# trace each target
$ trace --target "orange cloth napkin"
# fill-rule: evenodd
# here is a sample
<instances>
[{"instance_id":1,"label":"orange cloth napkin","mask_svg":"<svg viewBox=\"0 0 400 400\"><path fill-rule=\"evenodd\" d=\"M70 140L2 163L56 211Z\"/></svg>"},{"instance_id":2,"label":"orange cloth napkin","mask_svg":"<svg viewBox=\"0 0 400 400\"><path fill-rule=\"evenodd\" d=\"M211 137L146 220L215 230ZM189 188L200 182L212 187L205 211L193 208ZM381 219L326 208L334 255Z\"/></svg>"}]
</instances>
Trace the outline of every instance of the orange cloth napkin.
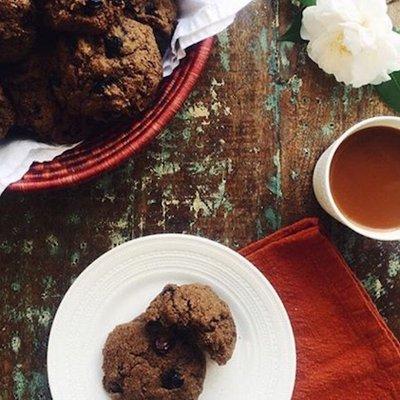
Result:
<instances>
[{"instance_id":1,"label":"orange cloth napkin","mask_svg":"<svg viewBox=\"0 0 400 400\"><path fill-rule=\"evenodd\" d=\"M316 219L307 219L297 223L243 249L241 253L262 271L278 292L288 312L295 334L298 360L296 384L293 399L328 400L375 400L400 400L400 344L385 324L372 302L337 250L329 240Z\"/></svg>"}]
</instances>

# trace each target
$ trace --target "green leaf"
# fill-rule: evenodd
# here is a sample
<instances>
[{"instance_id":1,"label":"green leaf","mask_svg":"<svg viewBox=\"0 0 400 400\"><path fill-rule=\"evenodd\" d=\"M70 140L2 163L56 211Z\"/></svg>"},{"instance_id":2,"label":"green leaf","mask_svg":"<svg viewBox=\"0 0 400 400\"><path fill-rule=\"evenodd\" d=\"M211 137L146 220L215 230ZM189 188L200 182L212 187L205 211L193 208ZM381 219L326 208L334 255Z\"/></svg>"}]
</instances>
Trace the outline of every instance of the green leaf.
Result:
<instances>
[{"instance_id":1,"label":"green leaf","mask_svg":"<svg viewBox=\"0 0 400 400\"><path fill-rule=\"evenodd\" d=\"M316 0L300 0L300 3L302 7L307 7L316 5Z\"/></svg>"},{"instance_id":2,"label":"green leaf","mask_svg":"<svg viewBox=\"0 0 400 400\"><path fill-rule=\"evenodd\" d=\"M300 32L302 24L302 11L301 11L297 14L296 14L293 20L291 25L285 34L282 35L279 40L282 41L292 42L297 43L304 42L304 41L301 37ZM301 8L305 8L316 4L316 0L299 0Z\"/></svg>"},{"instance_id":3,"label":"green leaf","mask_svg":"<svg viewBox=\"0 0 400 400\"><path fill-rule=\"evenodd\" d=\"M379 85L375 86L376 89L383 101L388 105L395 111L400 112L400 70L391 74L391 80L383 83Z\"/></svg>"},{"instance_id":4,"label":"green leaf","mask_svg":"<svg viewBox=\"0 0 400 400\"><path fill-rule=\"evenodd\" d=\"M301 37L300 32L302 24L302 11L295 16L291 25L285 34L282 35L279 39L280 41L284 41L298 43L303 42L303 40Z\"/></svg>"}]
</instances>

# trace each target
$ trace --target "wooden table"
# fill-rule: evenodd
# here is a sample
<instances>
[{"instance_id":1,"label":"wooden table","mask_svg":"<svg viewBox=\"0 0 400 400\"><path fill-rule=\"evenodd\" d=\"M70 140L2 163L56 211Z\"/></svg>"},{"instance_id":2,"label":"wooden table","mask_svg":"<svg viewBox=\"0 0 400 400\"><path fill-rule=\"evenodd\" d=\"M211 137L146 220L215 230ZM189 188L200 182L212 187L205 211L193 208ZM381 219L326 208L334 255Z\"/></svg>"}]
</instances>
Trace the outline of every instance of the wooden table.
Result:
<instances>
[{"instance_id":1,"label":"wooden table","mask_svg":"<svg viewBox=\"0 0 400 400\"><path fill-rule=\"evenodd\" d=\"M206 72L184 107L160 137L144 152L116 170L88 183L68 190L22 195L8 192L0 198L0 400L19 399L41 400L51 399L46 378L46 352L48 335L54 314L63 296L73 281L92 261L112 247L139 236L163 232L183 232L208 237L236 249L306 216L320 216L343 254L368 291L395 334L400 337L400 247L398 243L383 243L365 239L332 220L317 205L311 187L311 176L316 160L325 148L349 126L366 117L391 113L380 101L371 88L352 90L336 83L309 61L302 47L278 42L279 34L285 29L294 10L287 1L258 0L241 13L235 25L219 36Z\"/></svg>"}]
</instances>

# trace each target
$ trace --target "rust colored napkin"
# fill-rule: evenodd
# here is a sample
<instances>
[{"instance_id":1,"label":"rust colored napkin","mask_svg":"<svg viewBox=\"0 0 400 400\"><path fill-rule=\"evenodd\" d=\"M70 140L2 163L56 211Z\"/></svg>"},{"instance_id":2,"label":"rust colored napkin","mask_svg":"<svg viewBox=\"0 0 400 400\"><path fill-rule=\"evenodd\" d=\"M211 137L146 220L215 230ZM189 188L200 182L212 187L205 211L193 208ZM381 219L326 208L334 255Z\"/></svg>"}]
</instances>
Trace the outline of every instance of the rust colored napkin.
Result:
<instances>
[{"instance_id":1,"label":"rust colored napkin","mask_svg":"<svg viewBox=\"0 0 400 400\"><path fill-rule=\"evenodd\" d=\"M400 400L400 344L385 324L374 305L337 250L329 240L316 219L307 219L297 223L243 249L241 253L261 270L276 289L285 305L291 320L296 340L298 362L296 384L293 399L328 400Z\"/></svg>"}]
</instances>

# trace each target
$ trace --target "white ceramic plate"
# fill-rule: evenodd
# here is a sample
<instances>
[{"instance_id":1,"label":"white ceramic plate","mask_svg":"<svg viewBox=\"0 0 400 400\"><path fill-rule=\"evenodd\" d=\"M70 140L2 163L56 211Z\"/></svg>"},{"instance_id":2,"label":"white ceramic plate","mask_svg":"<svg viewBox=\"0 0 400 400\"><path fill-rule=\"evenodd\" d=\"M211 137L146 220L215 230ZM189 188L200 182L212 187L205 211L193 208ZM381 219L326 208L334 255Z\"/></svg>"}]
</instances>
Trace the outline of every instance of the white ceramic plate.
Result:
<instances>
[{"instance_id":1,"label":"white ceramic plate","mask_svg":"<svg viewBox=\"0 0 400 400\"><path fill-rule=\"evenodd\" d=\"M54 400L107 400L108 396L102 388L102 348L109 332L118 324L129 321L145 310L151 299L155 297L167 283L183 284L196 282L210 285L231 307L238 328L238 340L234 356L224 368L208 360L204 391L200 397L201 400L268 400L287 400L291 398L295 380L296 360L295 343L290 323L283 305L274 289L261 273L243 257L228 248L206 239L184 235L167 234L151 236L134 240L112 250L100 257L82 273L68 291L58 310L53 323L48 346L48 372L50 388Z\"/></svg>"}]
</instances>

